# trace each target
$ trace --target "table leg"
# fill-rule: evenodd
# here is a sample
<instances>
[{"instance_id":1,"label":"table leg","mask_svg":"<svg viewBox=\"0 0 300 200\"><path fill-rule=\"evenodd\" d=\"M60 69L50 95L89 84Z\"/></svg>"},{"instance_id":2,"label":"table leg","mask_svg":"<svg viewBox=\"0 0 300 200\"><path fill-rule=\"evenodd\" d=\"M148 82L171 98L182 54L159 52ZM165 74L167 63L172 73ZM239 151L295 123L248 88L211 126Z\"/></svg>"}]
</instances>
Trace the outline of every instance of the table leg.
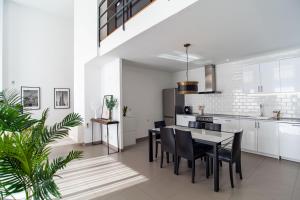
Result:
<instances>
[{"instance_id":1,"label":"table leg","mask_svg":"<svg viewBox=\"0 0 300 200\"><path fill-rule=\"evenodd\" d=\"M100 144L103 144L103 126L104 125L100 124L101 138Z\"/></svg>"},{"instance_id":2,"label":"table leg","mask_svg":"<svg viewBox=\"0 0 300 200\"><path fill-rule=\"evenodd\" d=\"M94 136L93 124L93 120L91 126L92 124L92 146L94 144L93 140Z\"/></svg>"},{"instance_id":3,"label":"table leg","mask_svg":"<svg viewBox=\"0 0 300 200\"><path fill-rule=\"evenodd\" d=\"M149 162L153 162L153 134L151 130L148 131L149 145Z\"/></svg>"},{"instance_id":4,"label":"table leg","mask_svg":"<svg viewBox=\"0 0 300 200\"><path fill-rule=\"evenodd\" d=\"M107 124L107 146L108 156L109 154L109 129Z\"/></svg>"},{"instance_id":5,"label":"table leg","mask_svg":"<svg viewBox=\"0 0 300 200\"><path fill-rule=\"evenodd\" d=\"M118 153L120 148L119 147L119 137L118 133L119 125L117 123L117 139L118 151Z\"/></svg>"},{"instance_id":6,"label":"table leg","mask_svg":"<svg viewBox=\"0 0 300 200\"><path fill-rule=\"evenodd\" d=\"M215 144L213 149L214 153L214 163L213 161L214 170L213 175L214 173L214 191L217 192L219 191L219 164L218 155L219 157L218 152L218 144Z\"/></svg>"}]
</instances>

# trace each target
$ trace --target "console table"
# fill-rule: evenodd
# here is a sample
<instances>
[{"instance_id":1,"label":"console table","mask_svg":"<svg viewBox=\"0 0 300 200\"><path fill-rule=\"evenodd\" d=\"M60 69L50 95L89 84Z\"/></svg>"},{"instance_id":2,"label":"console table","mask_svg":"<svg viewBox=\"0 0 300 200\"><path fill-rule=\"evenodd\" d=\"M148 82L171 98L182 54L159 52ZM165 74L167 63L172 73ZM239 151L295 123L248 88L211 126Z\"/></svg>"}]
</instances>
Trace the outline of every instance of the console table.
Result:
<instances>
[{"instance_id":1,"label":"console table","mask_svg":"<svg viewBox=\"0 0 300 200\"><path fill-rule=\"evenodd\" d=\"M100 144L104 143L103 142L103 130L102 126L105 125L106 125L107 133L107 147L108 155L110 154L109 149L110 149L109 144L110 146L109 139L109 125L113 125L116 124L117 126L117 149L119 149L115 152L112 153L118 153L120 151L119 148L119 134L118 136L119 128L119 121L108 120L106 119L97 118L93 118L91 119L92 125L92 142L93 146L95 144L94 141L94 123L96 123L100 124L101 130L101 137Z\"/></svg>"}]
</instances>

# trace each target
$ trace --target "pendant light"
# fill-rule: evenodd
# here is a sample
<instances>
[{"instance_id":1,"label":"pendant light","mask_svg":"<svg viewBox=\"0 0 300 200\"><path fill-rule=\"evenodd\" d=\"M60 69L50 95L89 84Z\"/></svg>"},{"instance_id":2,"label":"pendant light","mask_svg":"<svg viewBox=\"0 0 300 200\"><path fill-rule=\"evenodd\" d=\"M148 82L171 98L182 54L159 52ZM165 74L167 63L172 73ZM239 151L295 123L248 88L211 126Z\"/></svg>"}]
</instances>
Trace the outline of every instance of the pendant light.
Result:
<instances>
[{"instance_id":1,"label":"pendant light","mask_svg":"<svg viewBox=\"0 0 300 200\"><path fill-rule=\"evenodd\" d=\"M188 48L192 45L187 43L188 44L184 44L184 46L186 49L186 59L187 64L186 75L186 81L177 82L178 88L178 93L181 94L197 94L198 92L198 81L189 81L188 76L189 65Z\"/></svg>"}]
</instances>

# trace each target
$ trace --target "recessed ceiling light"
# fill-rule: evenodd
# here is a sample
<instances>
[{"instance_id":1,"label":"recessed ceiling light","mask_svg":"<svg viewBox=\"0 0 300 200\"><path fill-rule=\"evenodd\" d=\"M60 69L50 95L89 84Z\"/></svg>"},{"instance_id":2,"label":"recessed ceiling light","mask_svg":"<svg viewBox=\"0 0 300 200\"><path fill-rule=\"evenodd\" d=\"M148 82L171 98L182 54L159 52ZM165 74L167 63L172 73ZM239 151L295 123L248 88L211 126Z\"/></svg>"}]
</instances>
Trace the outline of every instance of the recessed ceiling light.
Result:
<instances>
[{"instance_id":1,"label":"recessed ceiling light","mask_svg":"<svg viewBox=\"0 0 300 200\"><path fill-rule=\"evenodd\" d=\"M227 57L226 62L230 62L230 59L228 58Z\"/></svg>"}]
</instances>

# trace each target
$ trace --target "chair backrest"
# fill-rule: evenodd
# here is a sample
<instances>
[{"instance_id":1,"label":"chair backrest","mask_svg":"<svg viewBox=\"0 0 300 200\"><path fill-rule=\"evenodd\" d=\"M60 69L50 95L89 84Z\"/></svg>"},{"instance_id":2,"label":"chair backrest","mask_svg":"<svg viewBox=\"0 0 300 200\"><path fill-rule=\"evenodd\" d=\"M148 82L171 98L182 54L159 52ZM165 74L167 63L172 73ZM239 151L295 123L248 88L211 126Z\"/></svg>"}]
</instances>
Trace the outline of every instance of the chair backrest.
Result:
<instances>
[{"instance_id":1,"label":"chair backrest","mask_svg":"<svg viewBox=\"0 0 300 200\"><path fill-rule=\"evenodd\" d=\"M219 131L220 133L221 129L221 124L211 123L205 123L205 128L206 130Z\"/></svg>"},{"instance_id":2,"label":"chair backrest","mask_svg":"<svg viewBox=\"0 0 300 200\"><path fill-rule=\"evenodd\" d=\"M178 130L176 128L175 132L176 150L177 155L184 158L191 160L193 159L193 153L194 155L193 148L193 142L192 135L190 131L186 131Z\"/></svg>"},{"instance_id":3,"label":"chair backrest","mask_svg":"<svg viewBox=\"0 0 300 200\"><path fill-rule=\"evenodd\" d=\"M201 122L195 121L189 121L188 127L191 128L202 129L203 127Z\"/></svg>"},{"instance_id":4,"label":"chair backrest","mask_svg":"<svg viewBox=\"0 0 300 200\"><path fill-rule=\"evenodd\" d=\"M231 158L232 156L233 161L235 161L240 158L241 152L241 146L243 131L242 131L235 133L232 145L231 154Z\"/></svg>"},{"instance_id":5,"label":"chair backrest","mask_svg":"<svg viewBox=\"0 0 300 200\"><path fill-rule=\"evenodd\" d=\"M163 151L169 152L173 154L175 154L176 147L175 146L175 137L173 128L161 128L161 132L160 130L161 136L161 147Z\"/></svg>"},{"instance_id":6,"label":"chair backrest","mask_svg":"<svg viewBox=\"0 0 300 200\"><path fill-rule=\"evenodd\" d=\"M154 127L157 128L161 128L166 126L166 125L165 121L158 121L154 122Z\"/></svg>"}]
</instances>

